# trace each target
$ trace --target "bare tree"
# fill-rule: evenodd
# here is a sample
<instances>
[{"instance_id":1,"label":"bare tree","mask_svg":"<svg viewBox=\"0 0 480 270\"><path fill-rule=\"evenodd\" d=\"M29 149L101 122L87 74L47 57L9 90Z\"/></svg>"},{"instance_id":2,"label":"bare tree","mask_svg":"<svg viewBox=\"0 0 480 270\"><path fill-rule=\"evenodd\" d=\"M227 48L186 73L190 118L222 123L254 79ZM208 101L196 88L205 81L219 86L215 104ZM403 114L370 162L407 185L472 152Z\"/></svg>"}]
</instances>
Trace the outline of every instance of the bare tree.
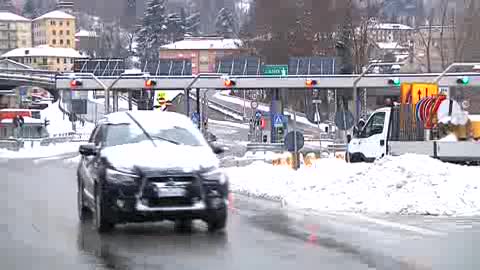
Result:
<instances>
[{"instance_id":1,"label":"bare tree","mask_svg":"<svg viewBox=\"0 0 480 270\"><path fill-rule=\"evenodd\" d=\"M450 46L446 46L445 37L445 28L449 28L449 25L447 25L448 21L448 0L442 0L442 2L440 6L441 12L441 23L440 28L441 26L440 35L440 52L442 69L445 69L448 61L448 54L447 56L448 48Z\"/></svg>"},{"instance_id":2,"label":"bare tree","mask_svg":"<svg viewBox=\"0 0 480 270\"><path fill-rule=\"evenodd\" d=\"M432 8L426 20L426 24L425 27L420 27L422 28L417 29L417 34L419 38L425 55L425 59L427 67L427 72L432 72L431 62L432 46L432 40L433 36L432 36L434 24L434 20L435 10Z\"/></svg>"}]
</instances>

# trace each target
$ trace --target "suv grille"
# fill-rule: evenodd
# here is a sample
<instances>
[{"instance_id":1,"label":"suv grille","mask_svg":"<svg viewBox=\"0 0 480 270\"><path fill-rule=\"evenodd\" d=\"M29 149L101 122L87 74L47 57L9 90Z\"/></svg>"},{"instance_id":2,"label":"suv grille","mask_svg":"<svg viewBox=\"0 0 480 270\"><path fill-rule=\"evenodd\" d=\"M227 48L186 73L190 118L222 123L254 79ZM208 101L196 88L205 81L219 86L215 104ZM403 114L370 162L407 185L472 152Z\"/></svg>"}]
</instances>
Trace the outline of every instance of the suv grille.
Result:
<instances>
[{"instance_id":1,"label":"suv grille","mask_svg":"<svg viewBox=\"0 0 480 270\"><path fill-rule=\"evenodd\" d=\"M160 177L154 177L148 178L149 182L160 183L177 182L186 183L190 183L194 182L195 178L196 177L190 176L164 176Z\"/></svg>"}]
</instances>

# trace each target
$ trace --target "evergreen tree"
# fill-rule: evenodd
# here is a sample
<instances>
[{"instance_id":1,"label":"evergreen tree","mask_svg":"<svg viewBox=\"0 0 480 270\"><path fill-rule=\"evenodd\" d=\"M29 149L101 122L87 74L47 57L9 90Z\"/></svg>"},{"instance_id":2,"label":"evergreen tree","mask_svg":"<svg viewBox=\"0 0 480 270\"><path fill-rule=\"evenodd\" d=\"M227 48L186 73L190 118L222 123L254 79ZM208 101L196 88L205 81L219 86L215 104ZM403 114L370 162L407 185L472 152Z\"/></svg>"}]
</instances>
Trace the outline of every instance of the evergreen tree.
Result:
<instances>
[{"instance_id":1,"label":"evergreen tree","mask_svg":"<svg viewBox=\"0 0 480 270\"><path fill-rule=\"evenodd\" d=\"M176 13L172 13L168 15L167 20L167 22L168 42L172 43L183 39L185 35L185 24L181 14Z\"/></svg>"},{"instance_id":2,"label":"evergreen tree","mask_svg":"<svg viewBox=\"0 0 480 270\"><path fill-rule=\"evenodd\" d=\"M223 8L219 10L219 11L215 21L216 31L217 34L226 38L233 38L235 35L236 37L237 29L235 17L232 11L228 9L224 8Z\"/></svg>"},{"instance_id":3,"label":"evergreen tree","mask_svg":"<svg viewBox=\"0 0 480 270\"><path fill-rule=\"evenodd\" d=\"M200 13L198 12L194 12L185 18L185 34L189 36L198 36L201 34L200 31L200 23L201 25L200 18Z\"/></svg>"},{"instance_id":4,"label":"evergreen tree","mask_svg":"<svg viewBox=\"0 0 480 270\"><path fill-rule=\"evenodd\" d=\"M37 9L33 1L34 0L27 0L24 5L22 13L22 15L28 18L33 18L37 16L36 11Z\"/></svg>"},{"instance_id":5,"label":"evergreen tree","mask_svg":"<svg viewBox=\"0 0 480 270\"><path fill-rule=\"evenodd\" d=\"M169 34L168 31L168 17L166 14L166 0L148 0L147 5L142 23L137 32L137 38L136 40L138 44L137 53L143 62L148 61L158 61L159 47L169 42L168 41Z\"/></svg>"}]
</instances>

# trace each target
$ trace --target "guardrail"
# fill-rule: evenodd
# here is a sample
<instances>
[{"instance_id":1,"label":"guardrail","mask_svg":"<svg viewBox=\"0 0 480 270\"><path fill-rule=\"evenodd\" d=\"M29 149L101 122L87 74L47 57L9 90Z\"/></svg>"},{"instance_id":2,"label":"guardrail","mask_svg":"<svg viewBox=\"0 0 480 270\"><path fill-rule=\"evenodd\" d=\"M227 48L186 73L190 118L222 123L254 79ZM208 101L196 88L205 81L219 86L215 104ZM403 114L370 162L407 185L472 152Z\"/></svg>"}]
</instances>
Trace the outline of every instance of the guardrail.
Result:
<instances>
[{"instance_id":1,"label":"guardrail","mask_svg":"<svg viewBox=\"0 0 480 270\"><path fill-rule=\"evenodd\" d=\"M285 148L283 143L248 143L246 149L247 147L246 151L254 153L259 152L268 152L281 153L285 151Z\"/></svg>"},{"instance_id":2,"label":"guardrail","mask_svg":"<svg viewBox=\"0 0 480 270\"><path fill-rule=\"evenodd\" d=\"M24 139L20 138L14 139L0 139L0 149L4 149L12 151L18 151L28 146L32 148L39 146L46 146L72 142L88 142L89 138L90 138L90 134L84 133L67 133L63 134L55 134L53 137L34 139Z\"/></svg>"}]
</instances>

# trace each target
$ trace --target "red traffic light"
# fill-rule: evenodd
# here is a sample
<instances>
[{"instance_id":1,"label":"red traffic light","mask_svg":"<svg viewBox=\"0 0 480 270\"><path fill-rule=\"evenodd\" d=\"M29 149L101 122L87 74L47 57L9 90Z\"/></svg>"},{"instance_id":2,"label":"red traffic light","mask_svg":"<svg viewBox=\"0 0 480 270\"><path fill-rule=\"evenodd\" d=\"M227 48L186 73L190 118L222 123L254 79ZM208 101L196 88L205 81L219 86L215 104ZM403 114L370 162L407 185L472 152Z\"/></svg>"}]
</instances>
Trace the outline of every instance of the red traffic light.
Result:
<instances>
[{"instance_id":1,"label":"red traffic light","mask_svg":"<svg viewBox=\"0 0 480 270\"><path fill-rule=\"evenodd\" d=\"M228 79L227 78L224 82L224 85L227 87L231 87L236 85L236 82L232 80Z\"/></svg>"},{"instance_id":2,"label":"red traffic light","mask_svg":"<svg viewBox=\"0 0 480 270\"><path fill-rule=\"evenodd\" d=\"M71 80L70 85L70 87L75 87L82 86L83 84L80 80L74 79L75 80Z\"/></svg>"},{"instance_id":3,"label":"red traffic light","mask_svg":"<svg viewBox=\"0 0 480 270\"><path fill-rule=\"evenodd\" d=\"M145 81L145 86L148 87L152 87L156 85L156 81L149 79Z\"/></svg>"},{"instance_id":4,"label":"red traffic light","mask_svg":"<svg viewBox=\"0 0 480 270\"><path fill-rule=\"evenodd\" d=\"M306 81L306 86L309 87L309 88L314 86L317 85L317 81L316 80L308 79Z\"/></svg>"}]
</instances>

